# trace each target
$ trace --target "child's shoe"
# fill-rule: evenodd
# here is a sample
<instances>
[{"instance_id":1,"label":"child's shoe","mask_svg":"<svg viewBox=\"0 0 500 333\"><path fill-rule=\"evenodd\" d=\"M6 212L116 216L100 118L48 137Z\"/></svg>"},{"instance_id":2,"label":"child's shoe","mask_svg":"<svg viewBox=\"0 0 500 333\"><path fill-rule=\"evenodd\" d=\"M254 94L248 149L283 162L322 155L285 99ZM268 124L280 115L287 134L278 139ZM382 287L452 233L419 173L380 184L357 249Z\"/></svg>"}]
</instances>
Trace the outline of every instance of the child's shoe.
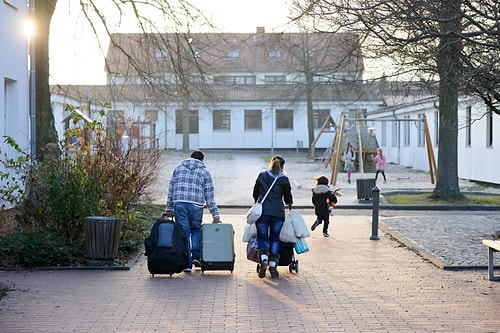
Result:
<instances>
[{"instance_id":1,"label":"child's shoe","mask_svg":"<svg viewBox=\"0 0 500 333\"><path fill-rule=\"evenodd\" d=\"M314 231L316 227L320 224L321 224L321 221L320 220L316 220L311 227L311 231Z\"/></svg>"}]
</instances>

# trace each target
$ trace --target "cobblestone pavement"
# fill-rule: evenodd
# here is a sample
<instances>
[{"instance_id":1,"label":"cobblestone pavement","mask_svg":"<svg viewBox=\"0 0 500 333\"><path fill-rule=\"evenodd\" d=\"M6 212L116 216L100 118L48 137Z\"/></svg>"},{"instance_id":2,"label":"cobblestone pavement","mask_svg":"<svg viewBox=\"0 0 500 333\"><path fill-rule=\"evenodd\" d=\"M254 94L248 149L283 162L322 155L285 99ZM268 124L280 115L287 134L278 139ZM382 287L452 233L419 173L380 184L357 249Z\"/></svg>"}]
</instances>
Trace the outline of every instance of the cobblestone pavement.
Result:
<instances>
[{"instance_id":1,"label":"cobblestone pavement","mask_svg":"<svg viewBox=\"0 0 500 333\"><path fill-rule=\"evenodd\" d=\"M168 276L156 275L152 279L148 273L145 258L141 255L129 271L36 271L0 272L0 280L13 288L0 302L0 331L4 333L35 332L296 332L499 332L500 283L487 281L487 272L483 270L451 271L438 268L382 233L378 241L371 240L371 216L340 210L330 229L330 237L325 239L317 229L307 241L311 250L307 253L295 256L299 263L299 272L289 272L288 267L280 266L280 279L257 278L256 264L245 260L245 244L240 241L244 225L242 221L244 212L226 209L224 213L224 220L235 225L235 241L236 263L234 272L222 271L207 271L203 276L199 270ZM309 222L314 217L305 210L303 216Z\"/></svg>"},{"instance_id":2,"label":"cobblestone pavement","mask_svg":"<svg viewBox=\"0 0 500 333\"><path fill-rule=\"evenodd\" d=\"M487 252L476 245L484 235L498 228L499 212L417 211L380 210L380 240L371 240L372 226L372 212L355 199L355 186L338 177L344 193L330 227L330 237L325 239L317 229L307 241L311 250L295 257L299 262L299 272L290 272L288 267L279 266L280 279L257 278L256 264L245 259L245 243L241 242L245 209L230 209L231 205L251 206L251 187L258 172L266 167L262 154L247 155L208 152L207 164L213 174L222 220L235 226L235 243L236 263L234 271L208 271L203 274L197 269L190 273L150 277L144 256L140 255L128 270L100 270L0 271L0 281L11 288L7 296L0 300L0 333L32 332L320 332L500 332L500 283L487 280L487 270L442 270L395 240L412 242L415 250L433 254L434 258L448 265L456 264L456 257L471 258L474 251L479 261L464 259L463 266L484 265ZM302 162L304 158L285 155L296 203L305 220L310 223L315 219L310 207L310 189L314 175L327 172ZM407 188L428 189L432 187L425 174L389 166L387 172L388 180L381 192ZM171 167L184 157L176 152L162 171L162 180L151 195L151 201L163 203ZM358 209L341 209L342 205L360 205ZM472 184L461 182L461 187L476 190ZM205 222L211 218L205 214Z\"/></svg>"}]
</instances>

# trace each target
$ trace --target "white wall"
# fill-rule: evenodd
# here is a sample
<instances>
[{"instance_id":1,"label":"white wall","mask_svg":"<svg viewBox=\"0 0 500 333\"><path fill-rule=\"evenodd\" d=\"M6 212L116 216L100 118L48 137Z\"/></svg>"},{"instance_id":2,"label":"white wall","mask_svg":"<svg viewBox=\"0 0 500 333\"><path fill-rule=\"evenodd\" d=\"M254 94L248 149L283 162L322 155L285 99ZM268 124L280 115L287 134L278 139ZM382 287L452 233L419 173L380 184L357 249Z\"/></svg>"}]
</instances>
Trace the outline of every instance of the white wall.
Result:
<instances>
[{"instance_id":1,"label":"white wall","mask_svg":"<svg viewBox=\"0 0 500 333\"><path fill-rule=\"evenodd\" d=\"M27 37L25 33L25 24L28 17L26 1L18 0L10 0L8 5L6 2L0 2L0 44L3 48L0 52L0 146L2 153L7 153L11 157L15 157L15 151L5 144L3 136L11 136L23 150L29 153L30 144L29 117L29 94L28 71L28 56ZM0 168L4 167L0 163Z\"/></svg>"},{"instance_id":2,"label":"white wall","mask_svg":"<svg viewBox=\"0 0 500 333\"><path fill-rule=\"evenodd\" d=\"M288 104L281 105L263 101L264 102L242 102L222 103L208 107L201 105L192 105L191 109L199 111L199 134L190 134L190 149L269 149L273 148L282 149L297 149L298 140L302 142L303 148L308 149L307 111L305 103L297 103L292 106ZM159 147L171 149L182 149L182 134L175 134L175 112L178 106L169 104L164 111L160 112L157 124L157 134L159 138ZM371 111L377 109L380 102L359 102L352 102L347 105L336 102L325 102L314 105L314 109L329 109L332 117L336 123L340 118L340 113L352 109L360 108ZM275 118L275 109L286 109L294 109L294 117L293 130L283 129L276 129ZM231 111L230 130L213 130L212 109L223 109ZM262 110L262 130L244 130L244 111L249 109ZM334 133L323 133L317 143L316 148L327 148L331 145ZM319 127L315 132L315 137L319 134Z\"/></svg>"},{"instance_id":3,"label":"white wall","mask_svg":"<svg viewBox=\"0 0 500 333\"><path fill-rule=\"evenodd\" d=\"M26 1L19 1L9 1L18 8L15 8L4 2L0 2L0 44L3 50L0 54L0 136L7 135L13 137L25 150L29 149L29 100L28 69L28 54L27 37L25 31L25 25L27 18L27 12ZM2 150L6 149L2 140L1 146Z\"/></svg>"},{"instance_id":4,"label":"white wall","mask_svg":"<svg viewBox=\"0 0 500 333\"><path fill-rule=\"evenodd\" d=\"M493 143L490 147L486 147L486 116L487 108L480 100L472 98L462 98L459 102L458 113L459 125L457 151L458 155L458 178L500 184L500 174L497 167L500 163L500 120L498 115L493 114ZM369 126L374 127L378 142L384 150L388 162L404 165L419 170L430 171L426 146L418 146L418 132L414 123L410 127L410 146L403 145L403 130L400 134L400 145L393 145L392 141L393 129L392 122L387 122L385 134L385 145L380 144L384 141L383 137L382 122L375 121L369 122ZM369 114L368 119L402 119L406 116L416 120L419 114L425 114L427 121L436 163L438 159L437 138L437 110L434 105L435 100L428 100L389 108ZM472 111L471 140L470 146L466 146L466 110L469 105Z\"/></svg>"}]
</instances>

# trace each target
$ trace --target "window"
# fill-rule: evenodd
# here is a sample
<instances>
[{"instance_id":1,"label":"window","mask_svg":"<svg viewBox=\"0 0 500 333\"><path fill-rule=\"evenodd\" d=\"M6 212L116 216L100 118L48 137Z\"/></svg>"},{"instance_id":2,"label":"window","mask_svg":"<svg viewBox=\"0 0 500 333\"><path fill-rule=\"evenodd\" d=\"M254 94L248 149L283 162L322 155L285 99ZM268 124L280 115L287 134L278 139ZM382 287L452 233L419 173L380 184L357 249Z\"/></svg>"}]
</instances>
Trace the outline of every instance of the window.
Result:
<instances>
[{"instance_id":1,"label":"window","mask_svg":"<svg viewBox=\"0 0 500 333\"><path fill-rule=\"evenodd\" d=\"M398 146L399 128L399 121L395 121L393 122L392 123L392 129L391 144L393 147L397 147Z\"/></svg>"},{"instance_id":2,"label":"window","mask_svg":"<svg viewBox=\"0 0 500 333\"><path fill-rule=\"evenodd\" d=\"M268 57L271 58L281 58L281 52L278 50L272 50L268 52Z\"/></svg>"},{"instance_id":3,"label":"window","mask_svg":"<svg viewBox=\"0 0 500 333\"><path fill-rule=\"evenodd\" d=\"M471 106L467 106L466 111L466 124L465 139L465 143L466 147L470 147L471 145L471 137L472 113Z\"/></svg>"},{"instance_id":4,"label":"window","mask_svg":"<svg viewBox=\"0 0 500 333\"><path fill-rule=\"evenodd\" d=\"M404 120L408 120L403 123L403 145L406 146L410 146L410 126L411 124L409 120L410 118L410 116L404 116Z\"/></svg>"},{"instance_id":5,"label":"window","mask_svg":"<svg viewBox=\"0 0 500 333\"><path fill-rule=\"evenodd\" d=\"M227 58L240 58L240 51L234 50L235 51L231 51L227 52Z\"/></svg>"},{"instance_id":6,"label":"window","mask_svg":"<svg viewBox=\"0 0 500 333\"><path fill-rule=\"evenodd\" d=\"M192 134L198 134L199 132L199 118L198 111L196 110L190 110L189 113L189 122L187 125L189 126L189 130L188 132ZM183 110L176 110L176 133L178 134L182 134L183 132L183 118L184 114Z\"/></svg>"},{"instance_id":7,"label":"window","mask_svg":"<svg viewBox=\"0 0 500 333\"><path fill-rule=\"evenodd\" d=\"M328 77L327 77L323 75L314 75L312 76L313 82L319 83L324 82L328 82Z\"/></svg>"},{"instance_id":8,"label":"window","mask_svg":"<svg viewBox=\"0 0 500 333\"><path fill-rule=\"evenodd\" d=\"M156 122L158 119L158 111L156 110L146 110L145 113L145 120L148 121Z\"/></svg>"},{"instance_id":9,"label":"window","mask_svg":"<svg viewBox=\"0 0 500 333\"><path fill-rule=\"evenodd\" d=\"M16 118L16 114L18 107L17 102L18 100L17 81L8 78L4 78L4 87L3 94L4 104L0 110L3 110L3 114L1 114L0 121L1 128L0 129L0 136L15 136L16 129L18 128L18 124L15 122ZM8 147L9 153L10 153L12 149Z\"/></svg>"},{"instance_id":10,"label":"window","mask_svg":"<svg viewBox=\"0 0 500 333\"><path fill-rule=\"evenodd\" d=\"M313 127L317 129L320 129L323 125L327 119L330 115L330 110L313 110Z\"/></svg>"},{"instance_id":11,"label":"window","mask_svg":"<svg viewBox=\"0 0 500 333\"><path fill-rule=\"evenodd\" d=\"M168 58L168 51L166 50L156 50L155 53L155 58L160 59L164 59Z\"/></svg>"},{"instance_id":12,"label":"window","mask_svg":"<svg viewBox=\"0 0 500 333\"><path fill-rule=\"evenodd\" d=\"M258 130L262 129L262 114L261 110L245 110L245 122L244 127L245 125L245 130L250 129L258 129Z\"/></svg>"},{"instance_id":13,"label":"window","mask_svg":"<svg viewBox=\"0 0 500 333\"><path fill-rule=\"evenodd\" d=\"M381 146L387 146L387 122L383 121L381 124Z\"/></svg>"},{"instance_id":14,"label":"window","mask_svg":"<svg viewBox=\"0 0 500 333\"><path fill-rule=\"evenodd\" d=\"M265 84L269 84L284 83L286 82L286 76L284 75L266 75L265 78Z\"/></svg>"},{"instance_id":15,"label":"window","mask_svg":"<svg viewBox=\"0 0 500 333\"><path fill-rule=\"evenodd\" d=\"M276 129L293 129L293 110L276 110Z\"/></svg>"},{"instance_id":16,"label":"window","mask_svg":"<svg viewBox=\"0 0 500 333\"><path fill-rule=\"evenodd\" d=\"M230 130L230 110L214 110L213 113L213 129L216 130Z\"/></svg>"},{"instance_id":17,"label":"window","mask_svg":"<svg viewBox=\"0 0 500 333\"><path fill-rule=\"evenodd\" d=\"M122 137L122 135L129 135L132 133L126 132L125 133L126 129L125 112L120 110L110 110L107 114L107 128L109 135L116 137Z\"/></svg>"},{"instance_id":18,"label":"window","mask_svg":"<svg viewBox=\"0 0 500 333\"><path fill-rule=\"evenodd\" d=\"M200 75L189 75L187 79L188 79L189 82L194 83L203 83L203 77Z\"/></svg>"},{"instance_id":19,"label":"window","mask_svg":"<svg viewBox=\"0 0 500 333\"><path fill-rule=\"evenodd\" d=\"M237 85L255 85L256 83L256 77L254 76L215 76L214 79L214 83L216 84Z\"/></svg>"},{"instance_id":20,"label":"window","mask_svg":"<svg viewBox=\"0 0 500 333\"><path fill-rule=\"evenodd\" d=\"M425 146L425 138L424 125L423 120L425 116L425 114L421 113L422 114L418 114L418 119L422 121L417 122L417 127L418 135L417 139L418 143L418 146L421 147Z\"/></svg>"},{"instance_id":21,"label":"window","mask_svg":"<svg viewBox=\"0 0 500 333\"><path fill-rule=\"evenodd\" d=\"M491 109L490 108L487 112L486 117L486 147L490 147L490 149L493 145L493 113Z\"/></svg>"}]
</instances>

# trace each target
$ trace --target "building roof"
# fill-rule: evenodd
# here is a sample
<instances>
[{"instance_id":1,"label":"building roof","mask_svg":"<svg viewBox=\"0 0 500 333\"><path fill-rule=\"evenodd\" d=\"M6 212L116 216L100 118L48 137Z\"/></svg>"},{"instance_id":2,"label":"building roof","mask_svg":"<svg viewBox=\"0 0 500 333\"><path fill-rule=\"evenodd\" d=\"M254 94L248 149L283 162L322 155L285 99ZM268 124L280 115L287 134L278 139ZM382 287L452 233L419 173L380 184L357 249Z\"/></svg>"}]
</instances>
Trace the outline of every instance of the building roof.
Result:
<instances>
[{"instance_id":1,"label":"building roof","mask_svg":"<svg viewBox=\"0 0 500 333\"><path fill-rule=\"evenodd\" d=\"M144 84L139 85L125 85L121 86L109 85L92 86L88 85L58 85L50 87L53 94L77 100L82 102L91 101L97 103L112 102L110 103L123 102L142 103L146 101L153 102L178 102L179 98L176 92L177 86L173 85L160 87ZM292 103L306 100L305 84L283 84L281 85L240 85L236 86L218 85L205 85L191 90L191 101L198 103L251 102L267 101ZM375 102L384 100L379 92L370 85L355 83L341 83L337 84L330 84L316 85L312 92L313 102L359 102Z\"/></svg>"},{"instance_id":2,"label":"building roof","mask_svg":"<svg viewBox=\"0 0 500 333\"><path fill-rule=\"evenodd\" d=\"M363 70L363 60L357 35L350 33L265 33L262 29L255 33L166 33L162 34L154 33L149 34L139 33L116 33L111 35L105 66L108 74L133 75L140 73L158 74L178 72L180 67L184 73L254 73L258 72L273 73L305 72L305 59L309 60L307 65L313 73L341 73L348 75L360 76Z\"/></svg>"}]
</instances>

